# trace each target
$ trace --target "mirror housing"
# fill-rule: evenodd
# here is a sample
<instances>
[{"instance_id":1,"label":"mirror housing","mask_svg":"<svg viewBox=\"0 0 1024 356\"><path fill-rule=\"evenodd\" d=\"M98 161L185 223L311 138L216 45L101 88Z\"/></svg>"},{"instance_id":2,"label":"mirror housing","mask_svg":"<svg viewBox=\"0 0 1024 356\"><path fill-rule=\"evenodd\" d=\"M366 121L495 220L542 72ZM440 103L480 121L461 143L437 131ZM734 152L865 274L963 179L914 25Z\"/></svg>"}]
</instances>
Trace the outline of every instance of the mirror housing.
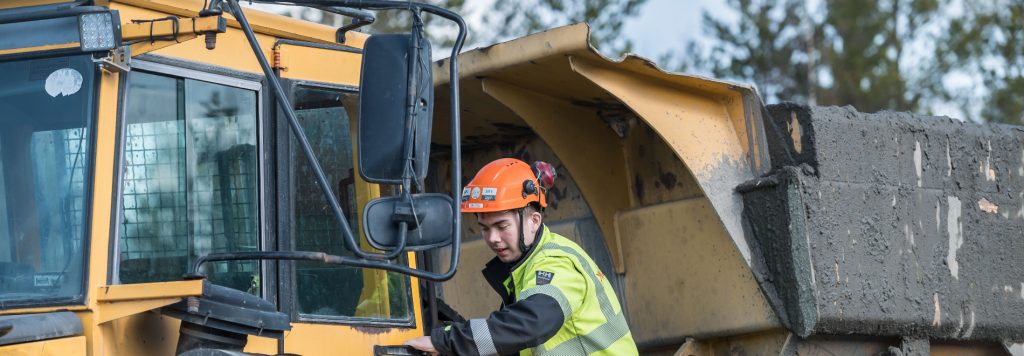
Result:
<instances>
[{"instance_id":1,"label":"mirror housing","mask_svg":"<svg viewBox=\"0 0 1024 356\"><path fill-rule=\"evenodd\" d=\"M362 178L368 182L388 184L402 184L408 159L410 152L413 159L412 179L421 180L426 176L430 144L433 107L433 87L430 44L417 33L373 35L368 38L363 51L358 124L358 143L359 171Z\"/></svg>"},{"instance_id":2,"label":"mirror housing","mask_svg":"<svg viewBox=\"0 0 1024 356\"><path fill-rule=\"evenodd\" d=\"M368 203L364 209L363 220L364 231L371 246L377 249L388 251L399 248L401 232L399 222L412 220L415 213L414 222L408 224L405 240L404 251L421 251L450 245L453 241L453 216L455 212L455 203L449 195L436 193L417 194L392 196L375 199ZM408 202L410 198L414 203L411 207Z\"/></svg>"}]
</instances>

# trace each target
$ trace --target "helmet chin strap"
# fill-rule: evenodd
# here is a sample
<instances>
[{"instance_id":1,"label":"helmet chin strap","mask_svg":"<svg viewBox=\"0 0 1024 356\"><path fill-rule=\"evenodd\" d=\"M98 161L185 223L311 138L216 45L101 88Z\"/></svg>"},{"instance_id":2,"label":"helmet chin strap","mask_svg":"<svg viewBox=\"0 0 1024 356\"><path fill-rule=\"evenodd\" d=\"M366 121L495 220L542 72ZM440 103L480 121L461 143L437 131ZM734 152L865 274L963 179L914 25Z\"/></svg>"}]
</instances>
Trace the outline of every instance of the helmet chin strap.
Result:
<instances>
[{"instance_id":1,"label":"helmet chin strap","mask_svg":"<svg viewBox=\"0 0 1024 356\"><path fill-rule=\"evenodd\" d=\"M525 243L524 218L524 208L517 209L519 220L519 237L518 242L521 255L520 258L524 258L527 251L527 247Z\"/></svg>"}]
</instances>

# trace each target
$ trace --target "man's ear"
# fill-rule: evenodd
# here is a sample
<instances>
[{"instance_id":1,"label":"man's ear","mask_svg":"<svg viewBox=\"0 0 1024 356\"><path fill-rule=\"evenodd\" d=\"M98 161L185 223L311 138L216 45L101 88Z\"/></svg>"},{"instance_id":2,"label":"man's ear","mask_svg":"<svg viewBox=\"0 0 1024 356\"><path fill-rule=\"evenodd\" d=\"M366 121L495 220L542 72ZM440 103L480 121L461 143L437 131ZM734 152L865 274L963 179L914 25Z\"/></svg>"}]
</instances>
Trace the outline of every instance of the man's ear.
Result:
<instances>
[{"instance_id":1,"label":"man's ear","mask_svg":"<svg viewBox=\"0 0 1024 356\"><path fill-rule=\"evenodd\" d=\"M534 225L539 227L541 225L543 216L540 212L536 211L532 211L530 218Z\"/></svg>"}]
</instances>

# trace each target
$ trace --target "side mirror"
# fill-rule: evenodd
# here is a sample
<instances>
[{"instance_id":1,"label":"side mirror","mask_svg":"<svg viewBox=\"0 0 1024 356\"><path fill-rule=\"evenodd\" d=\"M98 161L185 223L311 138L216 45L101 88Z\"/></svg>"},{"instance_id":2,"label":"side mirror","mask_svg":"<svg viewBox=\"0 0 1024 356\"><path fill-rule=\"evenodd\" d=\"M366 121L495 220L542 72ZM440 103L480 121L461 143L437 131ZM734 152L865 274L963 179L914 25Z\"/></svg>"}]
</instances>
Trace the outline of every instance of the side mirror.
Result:
<instances>
[{"instance_id":1,"label":"side mirror","mask_svg":"<svg viewBox=\"0 0 1024 356\"><path fill-rule=\"evenodd\" d=\"M405 234L404 241L404 251L421 251L446 246L453 242L453 226L454 203L450 196L437 193L416 194L393 196L376 199L368 203L364 209L363 220L364 231L371 246L377 249L388 251L403 247L401 234ZM406 220L408 228L403 232L399 223ZM413 205L408 203L409 198L413 200Z\"/></svg>"},{"instance_id":2,"label":"side mirror","mask_svg":"<svg viewBox=\"0 0 1024 356\"><path fill-rule=\"evenodd\" d=\"M370 36L366 41L363 52L358 125L359 167L360 175L368 182L388 184L401 184L406 176L405 172L410 154L412 159L412 175L408 177L417 180L425 179L428 164L433 108L433 87L430 44L418 33L408 34L385 34Z\"/></svg>"},{"instance_id":3,"label":"side mirror","mask_svg":"<svg viewBox=\"0 0 1024 356\"><path fill-rule=\"evenodd\" d=\"M414 31L410 34L371 36L364 45L358 137L360 174L367 182L402 185L400 196L379 198L367 204L363 218L364 226L373 245L386 251L382 253L364 251L352 231L286 95L237 0L223 1L213 0L207 10L226 5L244 33L280 107L292 129L343 234L345 246L355 256L342 256L313 251L236 251L208 254L195 259L192 276L206 262L236 260L298 260L392 271L436 282L448 280L454 276L460 255L460 207L457 203L461 186L461 170L458 56L467 33L465 20L455 12L433 5L410 1L388 0L331 1L359 8L411 11ZM430 47L422 38L422 11L455 22L459 29L449 62L451 113L451 196L440 194L414 194L412 181L422 181L426 175L430 140L433 88ZM414 268L393 261L405 251L443 246L453 244L448 270L444 273Z\"/></svg>"}]
</instances>

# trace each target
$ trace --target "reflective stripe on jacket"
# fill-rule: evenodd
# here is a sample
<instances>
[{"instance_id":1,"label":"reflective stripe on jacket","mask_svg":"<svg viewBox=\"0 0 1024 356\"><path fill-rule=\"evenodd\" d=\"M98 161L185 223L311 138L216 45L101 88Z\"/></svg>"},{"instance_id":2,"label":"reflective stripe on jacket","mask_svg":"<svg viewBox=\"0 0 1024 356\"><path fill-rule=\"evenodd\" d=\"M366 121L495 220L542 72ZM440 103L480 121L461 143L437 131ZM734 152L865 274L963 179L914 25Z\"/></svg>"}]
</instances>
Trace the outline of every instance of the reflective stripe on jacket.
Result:
<instances>
[{"instance_id":1,"label":"reflective stripe on jacket","mask_svg":"<svg viewBox=\"0 0 1024 356\"><path fill-rule=\"evenodd\" d=\"M578 245L564 237L551 232L545 225L526 257L513 265L504 264L495 258L487 266L483 274L503 299L502 308L484 319L475 319L444 329L438 328L431 333L434 346L443 354L464 355L504 355L520 353L526 355L638 355L637 349L616 296L608 280L591 259Z\"/></svg>"}]
</instances>

